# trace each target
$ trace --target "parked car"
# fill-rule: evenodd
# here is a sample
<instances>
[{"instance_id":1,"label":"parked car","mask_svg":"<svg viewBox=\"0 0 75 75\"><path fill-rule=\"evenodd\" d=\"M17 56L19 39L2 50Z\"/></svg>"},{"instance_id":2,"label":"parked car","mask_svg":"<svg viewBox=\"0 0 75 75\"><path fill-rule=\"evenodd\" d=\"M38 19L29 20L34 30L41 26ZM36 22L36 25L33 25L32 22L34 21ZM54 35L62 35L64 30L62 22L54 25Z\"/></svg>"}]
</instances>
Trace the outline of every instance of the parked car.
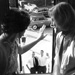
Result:
<instances>
[{"instance_id":1,"label":"parked car","mask_svg":"<svg viewBox=\"0 0 75 75\"><path fill-rule=\"evenodd\" d=\"M51 22L50 20L46 18L43 14L39 14L41 15L31 15L30 17L31 21L29 27L35 29L42 27L43 24L47 25L46 26L46 27L50 26Z\"/></svg>"},{"instance_id":2,"label":"parked car","mask_svg":"<svg viewBox=\"0 0 75 75\"><path fill-rule=\"evenodd\" d=\"M32 10L32 13L41 13L46 17L48 18L49 17L48 12L49 9L47 7L43 7L41 8L37 8Z\"/></svg>"}]
</instances>

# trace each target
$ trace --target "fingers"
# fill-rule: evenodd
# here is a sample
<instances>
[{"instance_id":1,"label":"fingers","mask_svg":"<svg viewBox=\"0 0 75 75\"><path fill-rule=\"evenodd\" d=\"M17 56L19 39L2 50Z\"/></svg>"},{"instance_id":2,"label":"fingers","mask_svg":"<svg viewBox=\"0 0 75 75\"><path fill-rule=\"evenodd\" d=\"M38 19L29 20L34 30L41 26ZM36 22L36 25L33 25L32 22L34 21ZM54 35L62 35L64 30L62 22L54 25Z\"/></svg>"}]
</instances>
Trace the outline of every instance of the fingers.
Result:
<instances>
[{"instance_id":1,"label":"fingers","mask_svg":"<svg viewBox=\"0 0 75 75\"><path fill-rule=\"evenodd\" d=\"M41 40L44 39L47 35L48 34L44 35L44 30L45 32L46 25L44 25L40 28L39 33L39 37L37 37Z\"/></svg>"},{"instance_id":2,"label":"fingers","mask_svg":"<svg viewBox=\"0 0 75 75\"><path fill-rule=\"evenodd\" d=\"M46 27L46 25L44 25L40 28L39 32L44 33L44 31Z\"/></svg>"}]
</instances>

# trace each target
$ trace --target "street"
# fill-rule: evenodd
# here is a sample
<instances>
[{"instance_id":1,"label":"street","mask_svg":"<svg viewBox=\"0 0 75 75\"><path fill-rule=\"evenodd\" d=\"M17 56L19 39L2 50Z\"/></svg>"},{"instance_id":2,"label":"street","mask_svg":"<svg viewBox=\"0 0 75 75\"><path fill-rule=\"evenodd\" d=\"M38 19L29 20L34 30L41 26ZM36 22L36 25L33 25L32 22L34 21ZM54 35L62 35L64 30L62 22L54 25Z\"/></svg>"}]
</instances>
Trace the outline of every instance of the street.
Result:
<instances>
[{"instance_id":1,"label":"street","mask_svg":"<svg viewBox=\"0 0 75 75\"><path fill-rule=\"evenodd\" d=\"M43 39L45 40L42 40L38 43L32 48L28 51L26 53L22 54L22 64L24 71L24 73L30 73L30 72L26 66L27 62L31 56L33 50L36 54L36 56L39 56L40 54L40 50L44 50L45 53L49 53L50 59L50 63L52 60L52 29L50 28L46 28L44 34L47 34L46 38ZM26 37L26 41L25 45L37 39L37 38L39 34L38 30L26 30L24 36ZM50 68L50 73L51 71L51 67ZM51 65L51 63L49 64Z\"/></svg>"}]
</instances>

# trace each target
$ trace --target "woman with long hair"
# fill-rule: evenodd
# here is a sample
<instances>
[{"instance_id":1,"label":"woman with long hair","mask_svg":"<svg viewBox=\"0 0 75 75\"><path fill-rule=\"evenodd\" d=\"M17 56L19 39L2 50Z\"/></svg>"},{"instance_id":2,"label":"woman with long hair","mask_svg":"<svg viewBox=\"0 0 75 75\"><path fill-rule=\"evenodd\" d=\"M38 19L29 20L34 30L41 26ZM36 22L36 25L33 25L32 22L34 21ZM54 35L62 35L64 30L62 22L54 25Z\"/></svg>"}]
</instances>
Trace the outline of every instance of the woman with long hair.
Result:
<instances>
[{"instance_id":1,"label":"woman with long hair","mask_svg":"<svg viewBox=\"0 0 75 75\"><path fill-rule=\"evenodd\" d=\"M61 2L57 4L56 5L49 9L49 14L51 18L52 22L52 25L53 23L58 31L57 35L56 36L56 40L55 55L54 62L53 75L62 75L60 74L65 75L69 75L74 74L75 68L75 11L69 3L65 2Z\"/></svg>"}]
</instances>

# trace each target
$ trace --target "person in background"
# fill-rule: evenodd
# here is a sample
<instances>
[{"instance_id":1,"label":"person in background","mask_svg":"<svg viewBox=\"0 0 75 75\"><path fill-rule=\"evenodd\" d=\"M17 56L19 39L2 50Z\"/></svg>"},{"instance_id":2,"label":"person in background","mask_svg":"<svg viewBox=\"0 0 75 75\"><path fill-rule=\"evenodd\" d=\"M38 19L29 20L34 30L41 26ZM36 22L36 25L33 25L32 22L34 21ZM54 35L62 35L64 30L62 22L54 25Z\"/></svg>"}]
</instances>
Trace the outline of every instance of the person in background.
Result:
<instances>
[{"instance_id":1,"label":"person in background","mask_svg":"<svg viewBox=\"0 0 75 75\"><path fill-rule=\"evenodd\" d=\"M51 60L49 54L50 53L46 53L46 56L49 57L46 62L46 73L50 73L51 71Z\"/></svg>"},{"instance_id":2,"label":"person in background","mask_svg":"<svg viewBox=\"0 0 75 75\"><path fill-rule=\"evenodd\" d=\"M38 73L46 73L46 62L49 57L50 56L44 56L44 51L42 49L40 53L41 53L41 56L39 58L39 68Z\"/></svg>"},{"instance_id":3,"label":"person in background","mask_svg":"<svg viewBox=\"0 0 75 75\"><path fill-rule=\"evenodd\" d=\"M51 12L50 12L49 13L49 14L51 18L53 23L58 30L58 32L56 36L56 44L55 53L54 64L53 71L53 75L62 75L60 74L65 75L74 75L75 73L75 11L69 3L65 2L61 2L57 4L53 7L53 8ZM49 12L50 10L49 8Z\"/></svg>"},{"instance_id":4,"label":"person in background","mask_svg":"<svg viewBox=\"0 0 75 75\"><path fill-rule=\"evenodd\" d=\"M17 63L17 56L18 54L22 54L26 52L32 48L33 46L46 37L47 36L42 34L44 34L44 29L42 28L43 31L41 33L39 30L39 35L36 40L27 45L23 46L20 45L18 39L22 37L21 36L25 33L25 31L30 23L30 17L28 13L22 10L20 10L16 8L14 10L14 8L12 9L8 9L10 10L6 13L4 18L1 23L1 29L2 33L0 37L0 75L15 75L16 70L17 72L17 66L18 68ZM17 47L16 45L17 42ZM16 44L15 42L16 40Z\"/></svg>"},{"instance_id":5,"label":"person in background","mask_svg":"<svg viewBox=\"0 0 75 75\"><path fill-rule=\"evenodd\" d=\"M28 64L26 65L28 69L29 69L31 74L36 74L38 70L37 71L38 67L38 59L35 55L35 52L32 52L32 56L31 57L28 61Z\"/></svg>"}]
</instances>

